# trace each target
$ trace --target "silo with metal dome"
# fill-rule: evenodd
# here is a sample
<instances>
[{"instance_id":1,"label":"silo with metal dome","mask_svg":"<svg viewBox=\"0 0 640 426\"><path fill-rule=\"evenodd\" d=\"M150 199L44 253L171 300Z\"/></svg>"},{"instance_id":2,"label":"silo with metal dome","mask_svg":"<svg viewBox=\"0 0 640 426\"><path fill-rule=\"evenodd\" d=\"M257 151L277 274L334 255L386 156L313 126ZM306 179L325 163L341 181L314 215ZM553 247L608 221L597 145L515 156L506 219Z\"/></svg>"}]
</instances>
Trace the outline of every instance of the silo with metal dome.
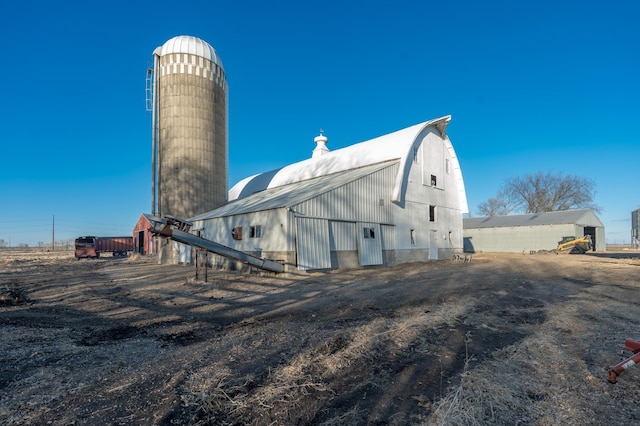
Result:
<instances>
[{"instance_id":1,"label":"silo with metal dome","mask_svg":"<svg viewBox=\"0 0 640 426\"><path fill-rule=\"evenodd\" d=\"M152 94L148 100L152 115L152 214L160 216L170 215L182 218L189 218L212 210L227 203L228 179L228 87L222 62L214 49L209 43L192 36L176 36L154 50L154 68L148 72L153 82L149 85Z\"/></svg>"}]
</instances>

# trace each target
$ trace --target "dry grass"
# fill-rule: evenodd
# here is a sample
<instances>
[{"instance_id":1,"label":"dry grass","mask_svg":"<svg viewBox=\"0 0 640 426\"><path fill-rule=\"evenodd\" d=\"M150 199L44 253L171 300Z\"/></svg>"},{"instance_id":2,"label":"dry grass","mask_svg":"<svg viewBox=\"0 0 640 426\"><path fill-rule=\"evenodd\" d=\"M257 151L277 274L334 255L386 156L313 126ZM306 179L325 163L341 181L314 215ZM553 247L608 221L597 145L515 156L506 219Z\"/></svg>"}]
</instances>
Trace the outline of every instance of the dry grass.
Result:
<instances>
[{"instance_id":1,"label":"dry grass","mask_svg":"<svg viewBox=\"0 0 640 426\"><path fill-rule=\"evenodd\" d=\"M613 355L625 336L638 336L638 330L632 324L638 324L637 314L630 311L626 300L616 300L616 294L624 294L609 285L591 287L565 303L547 307L548 321L536 327L534 333L520 342L494 353L491 358L469 371L467 363L461 375L459 384L449 390L446 396L435 404L434 410L425 424L472 426L491 424L532 425L599 425L606 418L608 424L624 425L636 410L629 410L628 403L635 403L640 392L635 384L640 376L638 371L626 373L624 384L614 386L606 382L606 366L618 362ZM621 328L617 330L611 328L612 323ZM600 317L585 317L596 314ZM612 334L619 336L616 341Z\"/></svg>"},{"instance_id":2,"label":"dry grass","mask_svg":"<svg viewBox=\"0 0 640 426\"><path fill-rule=\"evenodd\" d=\"M421 337L458 324L458 316L474 307L476 301L470 297L464 297L455 303L444 303L428 311L421 308L404 309L395 319L380 318L357 326L339 329L327 335L319 335L308 350L295 354L288 362L275 368L269 368L263 380L248 376L238 379L239 375L227 367L209 366L191 375L183 396L184 405L193 413L192 424L282 424L307 424L321 417L327 401L335 398L344 378L356 374L359 388L371 387L384 391L389 373L374 373L377 363L404 353L411 345L413 351L426 353L433 349L433 343ZM360 424L367 415L365 409L356 404L346 411L326 416L319 424L326 425ZM431 404L424 395L415 395L411 397L428 410ZM248 355L245 350L236 346L229 352L234 358ZM258 347L265 342L255 342L251 345Z\"/></svg>"},{"instance_id":3,"label":"dry grass","mask_svg":"<svg viewBox=\"0 0 640 426\"><path fill-rule=\"evenodd\" d=\"M0 274L0 354L4 362L0 364L0 424L119 424L264 425L316 424L325 426L379 424L408 425L628 425L640 416L640 367L629 369L614 386L606 381L606 366L617 363L618 346L627 338L638 338L638 257L478 255L472 263L444 262L303 276L262 276L216 272L208 284L193 280L193 268L158 265L148 258L74 260L71 253L33 253L30 258L4 257Z\"/></svg>"}]
</instances>

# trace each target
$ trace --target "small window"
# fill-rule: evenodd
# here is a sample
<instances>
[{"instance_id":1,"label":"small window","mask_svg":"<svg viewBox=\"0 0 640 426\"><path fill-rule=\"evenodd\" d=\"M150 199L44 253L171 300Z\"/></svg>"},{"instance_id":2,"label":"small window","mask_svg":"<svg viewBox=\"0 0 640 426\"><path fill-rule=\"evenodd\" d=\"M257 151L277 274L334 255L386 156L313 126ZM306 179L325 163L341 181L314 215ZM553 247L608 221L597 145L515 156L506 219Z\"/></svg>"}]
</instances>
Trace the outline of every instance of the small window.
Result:
<instances>
[{"instance_id":1,"label":"small window","mask_svg":"<svg viewBox=\"0 0 640 426\"><path fill-rule=\"evenodd\" d=\"M242 240L242 227L234 227L232 230L232 238L235 240Z\"/></svg>"},{"instance_id":2,"label":"small window","mask_svg":"<svg viewBox=\"0 0 640 426\"><path fill-rule=\"evenodd\" d=\"M416 229L410 229L410 236L411 246L416 245L415 230Z\"/></svg>"},{"instance_id":3,"label":"small window","mask_svg":"<svg viewBox=\"0 0 640 426\"><path fill-rule=\"evenodd\" d=\"M262 229L261 225L255 225L250 227L250 238L260 238L262 235Z\"/></svg>"},{"instance_id":4,"label":"small window","mask_svg":"<svg viewBox=\"0 0 640 426\"><path fill-rule=\"evenodd\" d=\"M363 230L363 237L366 239L370 239L368 238L374 239L375 237L375 233L374 228L370 227L364 227Z\"/></svg>"},{"instance_id":5,"label":"small window","mask_svg":"<svg viewBox=\"0 0 640 426\"><path fill-rule=\"evenodd\" d=\"M429 208L429 221L431 222L435 222L436 220L436 206L432 205L430 205Z\"/></svg>"},{"instance_id":6,"label":"small window","mask_svg":"<svg viewBox=\"0 0 640 426\"><path fill-rule=\"evenodd\" d=\"M437 180L435 175L431 175L431 186L437 186Z\"/></svg>"}]
</instances>

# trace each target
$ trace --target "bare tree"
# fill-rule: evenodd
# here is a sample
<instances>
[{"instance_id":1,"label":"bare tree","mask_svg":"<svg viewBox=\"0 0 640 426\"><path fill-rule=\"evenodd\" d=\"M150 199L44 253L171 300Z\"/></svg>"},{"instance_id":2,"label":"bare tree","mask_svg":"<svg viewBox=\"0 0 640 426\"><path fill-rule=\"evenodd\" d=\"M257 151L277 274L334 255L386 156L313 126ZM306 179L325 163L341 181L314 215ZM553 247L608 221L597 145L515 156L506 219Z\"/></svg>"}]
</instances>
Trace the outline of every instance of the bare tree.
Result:
<instances>
[{"instance_id":1,"label":"bare tree","mask_svg":"<svg viewBox=\"0 0 640 426\"><path fill-rule=\"evenodd\" d=\"M583 177L547 172L538 172L534 174L528 174L521 177L513 177L506 180L502 189L498 194L498 207L501 203L508 208L504 210L508 214L509 210L520 211L527 213L536 213L583 208L591 208L597 212L601 209L594 203L595 183L591 180ZM478 208L482 214L489 215L492 198L487 202L481 203Z\"/></svg>"},{"instance_id":2,"label":"bare tree","mask_svg":"<svg viewBox=\"0 0 640 426\"><path fill-rule=\"evenodd\" d=\"M483 202L478 205L478 211L480 215L485 216L497 216L508 215L510 211L510 207L505 198L503 192L499 191L496 197Z\"/></svg>"}]
</instances>

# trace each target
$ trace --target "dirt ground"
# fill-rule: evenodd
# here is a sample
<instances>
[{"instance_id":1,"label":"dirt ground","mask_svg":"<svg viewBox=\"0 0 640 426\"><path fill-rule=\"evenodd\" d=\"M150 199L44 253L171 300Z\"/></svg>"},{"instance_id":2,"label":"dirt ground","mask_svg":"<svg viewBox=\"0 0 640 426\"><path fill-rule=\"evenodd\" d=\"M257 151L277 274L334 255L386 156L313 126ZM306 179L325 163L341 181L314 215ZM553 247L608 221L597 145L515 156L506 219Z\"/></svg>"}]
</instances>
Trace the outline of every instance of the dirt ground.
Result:
<instances>
[{"instance_id":1,"label":"dirt ground","mask_svg":"<svg viewBox=\"0 0 640 426\"><path fill-rule=\"evenodd\" d=\"M517 425L629 425L640 419L640 366L625 371L614 385L607 382L607 367L620 362L620 347L626 338L640 339L640 253L631 251L567 255L476 254L470 263L452 260L322 273L274 274L209 271L209 282L196 281L193 266L159 265L145 257L74 260L71 253L3 250L0 254L0 424L103 424L170 425L174 424L259 425L450 425L502 424Z\"/></svg>"}]
</instances>

